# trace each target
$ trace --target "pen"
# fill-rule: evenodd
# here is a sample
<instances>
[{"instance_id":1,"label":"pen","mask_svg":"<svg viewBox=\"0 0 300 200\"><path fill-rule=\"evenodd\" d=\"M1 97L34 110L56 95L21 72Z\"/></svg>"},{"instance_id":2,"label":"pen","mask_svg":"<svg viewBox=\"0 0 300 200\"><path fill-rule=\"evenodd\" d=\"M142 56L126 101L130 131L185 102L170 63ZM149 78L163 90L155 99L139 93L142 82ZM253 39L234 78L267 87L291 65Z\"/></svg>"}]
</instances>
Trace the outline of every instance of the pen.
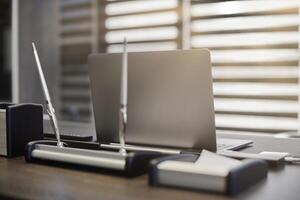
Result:
<instances>
[{"instance_id":1,"label":"pen","mask_svg":"<svg viewBox=\"0 0 300 200\"><path fill-rule=\"evenodd\" d=\"M120 152L122 155L126 155L125 142L125 138L127 119L127 98L128 86L127 88L128 80L128 60L127 45L127 41L125 37L124 40L123 49L122 62L121 81L121 88L120 103L119 122L119 135L120 147Z\"/></svg>"},{"instance_id":2,"label":"pen","mask_svg":"<svg viewBox=\"0 0 300 200\"><path fill-rule=\"evenodd\" d=\"M57 146L59 147L63 147L63 144L60 139L60 134L58 126L54 108L51 101L47 85L45 79L42 69L38 54L34 43L32 41L32 46L36 63L39 74L39 75L43 90L46 101L46 109L48 114L50 118L50 123L51 121L52 128L56 136L57 142Z\"/></svg>"}]
</instances>

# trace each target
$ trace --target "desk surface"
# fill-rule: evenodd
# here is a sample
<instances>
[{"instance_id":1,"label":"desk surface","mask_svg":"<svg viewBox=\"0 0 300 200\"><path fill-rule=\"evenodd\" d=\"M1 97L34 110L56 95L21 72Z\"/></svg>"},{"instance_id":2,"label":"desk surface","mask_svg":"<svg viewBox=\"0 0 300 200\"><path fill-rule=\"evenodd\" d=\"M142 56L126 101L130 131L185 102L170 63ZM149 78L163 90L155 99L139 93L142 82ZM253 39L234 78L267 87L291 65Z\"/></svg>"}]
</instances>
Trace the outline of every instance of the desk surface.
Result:
<instances>
[{"instance_id":1,"label":"desk surface","mask_svg":"<svg viewBox=\"0 0 300 200\"><path fill-rule=\"evenodd\" d=\"M140 200L149 199L153 200L164 199L212 199L216 200L223 199L262 199L266 200L285 199L299 199L300 193L300 164L292 165L284 165L281 167L272 169L269 171L267 179L261 182L242 193L233 197L222 195L193 191L181 190L169 188L158 188L149 187L147 183L147 176L145 175L131 179L107 173L101 173L94 171L85 171L68 167L50 166L38 164L27 164L22 157L10 159L0 158L0 196L16 198L35 199L113 199L132 200L136 199ZM222 137L233 137L238 138L251 139L255 141L255 146L242 150L248 152L258 152L266 150L271 151L287 151L300 156L300 139L276 139L263 136L246 136L222 135Z\"/></svg>"}]
</instances>

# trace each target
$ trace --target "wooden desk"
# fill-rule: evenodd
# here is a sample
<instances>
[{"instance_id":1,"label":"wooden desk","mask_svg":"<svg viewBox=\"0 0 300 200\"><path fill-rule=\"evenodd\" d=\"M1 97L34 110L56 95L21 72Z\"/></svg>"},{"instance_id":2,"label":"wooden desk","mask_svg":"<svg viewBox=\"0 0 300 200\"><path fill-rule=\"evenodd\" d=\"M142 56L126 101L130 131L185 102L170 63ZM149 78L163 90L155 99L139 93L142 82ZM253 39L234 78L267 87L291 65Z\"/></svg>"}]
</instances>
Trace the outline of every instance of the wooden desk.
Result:
<instances>
[{"instance_id":1,"label":"wooden desk","mask_svg":"<svg viewBox=\"0 0 300 200\"><path fill-rule=\"evenodd\" d=\"M22 157L13 159L0 158L0 194L4 197L32 199L80 199L84 200L91 199L97 199L140 200L149 199L154 200L165 199L187 199L191 200L196 199L212 199L216 200L223 199L252 199L275 200L300 199L300 164L292 165L287 164L280 168L271 169L268 174L268 178L240 194L233 197L209 193L166 188L157 188L149 187L147 183L147 175L131 179L106 173L103 174L95 171L83 171L79 169L69 168L65 168L57 166L50 166L35 164L27 164ZM288 151L296 155L300 155L300 139L278 139L262 136L252 137L254 136L235 136L233 135L229 137L251 139L255 141L255 146L242 150L249 152L259 152L264 150L275 151Z\"/></svg>"}]
</instances>

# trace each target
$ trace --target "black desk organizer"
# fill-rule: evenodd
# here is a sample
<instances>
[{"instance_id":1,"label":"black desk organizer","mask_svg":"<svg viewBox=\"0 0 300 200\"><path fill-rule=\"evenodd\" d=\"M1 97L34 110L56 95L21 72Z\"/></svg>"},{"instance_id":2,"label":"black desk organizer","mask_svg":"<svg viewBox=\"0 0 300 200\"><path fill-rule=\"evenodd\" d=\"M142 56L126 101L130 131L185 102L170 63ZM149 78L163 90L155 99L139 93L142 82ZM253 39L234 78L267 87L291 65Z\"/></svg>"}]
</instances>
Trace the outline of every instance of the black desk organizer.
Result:
<instances>
[{"instance_id":1,"label":"black desk organizer","mask_svg":"<svg viewBox=\"0 0 300 200\"><path fill-rule=\"evenodd\" d=\"M6 147L6 152L2 153L1 156L14 157L24 155L24 149L27 143L33 140L39 140L43 138L43 109L42 105L36 104L20 104L4 103L0 103L0 109L5 110L6 120L5 118L6 124L6 133L0 133L1 134L7 134L2 136L7 140L0 143L5 146L0 147L4 151Z\"/></svg>"},{"instance_id":2,"label":"black desk organizer","mask_svg":"<svg viewBox=\"0 0 300 200\"><path fill-rule=\"evenodd\" d=\"M109 170L128 177L134 177L143 174L148 171L149 162L153 159L163 155L157 152L142 151L128 152L125 156L116 151L112 151L106 150L101 149L99 143L93 143L95 144L80 142L66 142L64 148L57 147L57 142L52 140L46 141L45 139L40 141L32 141L26 145L25 154L25 158L27 162L32 162L37 163L41 161L50 161L69 164L103 169L105 170Z\"/></svg>"}]
</instances>

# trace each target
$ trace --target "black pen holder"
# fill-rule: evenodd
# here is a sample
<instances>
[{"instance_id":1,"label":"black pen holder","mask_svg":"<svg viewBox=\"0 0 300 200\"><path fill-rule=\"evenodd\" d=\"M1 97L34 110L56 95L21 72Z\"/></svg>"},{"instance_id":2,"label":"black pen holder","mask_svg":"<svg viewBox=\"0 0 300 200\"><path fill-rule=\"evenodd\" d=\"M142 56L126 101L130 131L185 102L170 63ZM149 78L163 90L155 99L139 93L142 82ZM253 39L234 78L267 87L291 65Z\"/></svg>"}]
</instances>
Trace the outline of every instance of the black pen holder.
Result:
<instances>
[{"instance_id":1,"label":"black pen holder","mask_svg":"<svg viewBox=\"0 0 300 200\"><path fill-rule=\"evenodd\" d=\"M39 140L43 139L43 106L38 104L18 104L4 103L0 103L0 156L11 157L21 156L24 155L24 150L27 143L34 140Z\"/></svg>"}]
</instances>

